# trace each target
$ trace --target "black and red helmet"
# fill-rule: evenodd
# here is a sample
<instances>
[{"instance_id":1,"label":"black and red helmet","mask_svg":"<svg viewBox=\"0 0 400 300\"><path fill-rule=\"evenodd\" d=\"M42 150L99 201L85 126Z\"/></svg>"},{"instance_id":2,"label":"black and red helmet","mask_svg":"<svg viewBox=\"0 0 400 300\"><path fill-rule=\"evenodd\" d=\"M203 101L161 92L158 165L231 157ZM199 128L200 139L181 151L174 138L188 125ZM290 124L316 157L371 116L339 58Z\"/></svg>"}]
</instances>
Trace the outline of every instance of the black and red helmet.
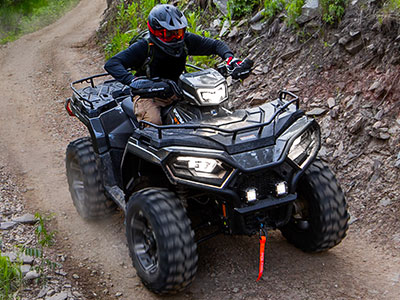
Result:
<instances>
[{"instance_id":1,"label":"black and red helmet","mask_svg":"<svg viewBox=\"0 0 400 300\"><path fill-rule=\"evenodd\" d=\"M165 4L158 4L150 12L148 18L148 26L150 34L150 40L169 55L177 57L182 55L184 48L184 36L187 25L187 20L183 13L173 5Z\"/></svg>"}]
</instances>

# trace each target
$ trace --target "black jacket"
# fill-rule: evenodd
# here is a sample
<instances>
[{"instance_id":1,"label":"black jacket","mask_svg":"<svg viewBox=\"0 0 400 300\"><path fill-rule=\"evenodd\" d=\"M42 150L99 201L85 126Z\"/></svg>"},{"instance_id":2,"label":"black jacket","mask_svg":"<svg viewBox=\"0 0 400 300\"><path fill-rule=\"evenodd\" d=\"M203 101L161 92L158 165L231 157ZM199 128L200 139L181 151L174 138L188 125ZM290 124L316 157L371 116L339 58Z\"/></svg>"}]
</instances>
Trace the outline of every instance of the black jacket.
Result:
<instances>
[{"instance_id":1,"label":"black jacket","mask_svg":"<svg viewBox=\"0 0 400 300\"><path fill-rule=\"evenodd\" d=\"M152 45L152 59L150 63L150 74L152 78L157 77L169 79L177 81L180 74L184 71L187 55L210 55L215 54L225 59L234 55L228 47L223 41L202 37L198 35L190 33L185 33L185 50L180 57L173 57L167 54L155 45ZM104 67L108 73L123 84L129 85L135 77L126 69L130 68L137 71L136 76L142 76L146 75L141 69L145 61L149 55L149 48L147 40L141 39L108 60Z\"/></svg>"}]
</instances>

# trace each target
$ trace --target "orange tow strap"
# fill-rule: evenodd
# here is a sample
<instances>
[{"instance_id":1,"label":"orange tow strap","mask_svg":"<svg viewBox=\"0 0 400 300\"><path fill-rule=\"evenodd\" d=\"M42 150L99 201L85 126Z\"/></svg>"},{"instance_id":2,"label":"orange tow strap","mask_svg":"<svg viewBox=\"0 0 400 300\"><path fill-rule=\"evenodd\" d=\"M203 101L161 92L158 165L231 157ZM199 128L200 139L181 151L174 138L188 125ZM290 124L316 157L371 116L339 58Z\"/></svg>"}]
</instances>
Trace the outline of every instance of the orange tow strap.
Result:
<instances>
[{"instance_id":1,"label":"orange tow strap","mask_svg":"<svg viewBox=\"0 0 400 300\"><path fill-rule=\"evenodd\" d=\"M258 277L256 281L259 281L261 278L263 274L264 266L265 250L265 246L267 238L266 235L261 235L260 238L260 257L259 268L259 272Z\"/></svg>"}]
</instances>

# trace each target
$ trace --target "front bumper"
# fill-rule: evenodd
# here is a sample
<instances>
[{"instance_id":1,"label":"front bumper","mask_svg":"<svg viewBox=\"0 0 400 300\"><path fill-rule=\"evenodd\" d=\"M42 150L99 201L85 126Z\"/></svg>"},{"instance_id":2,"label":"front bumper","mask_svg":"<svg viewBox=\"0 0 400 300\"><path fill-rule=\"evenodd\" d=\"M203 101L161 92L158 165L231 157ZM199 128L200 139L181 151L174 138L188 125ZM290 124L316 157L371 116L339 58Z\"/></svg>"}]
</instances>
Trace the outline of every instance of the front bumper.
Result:
<instances>
[{"instance_id":1,"label":"front bumper","mask_svg":"<svg viewBox=\"0 0 400 300\"><path fill-rule=\"evenodd\" d=\"M240 214L246 214L255 213L255 212L274 207L281 205L287 204L296 200L298 195L294 194L290 194L288 195L280 198L268 197L264 199L256 201L258 202L253 205L251 205L244 207L238 208L234 208L235 211Z\"/></svg>"}]
</instances>

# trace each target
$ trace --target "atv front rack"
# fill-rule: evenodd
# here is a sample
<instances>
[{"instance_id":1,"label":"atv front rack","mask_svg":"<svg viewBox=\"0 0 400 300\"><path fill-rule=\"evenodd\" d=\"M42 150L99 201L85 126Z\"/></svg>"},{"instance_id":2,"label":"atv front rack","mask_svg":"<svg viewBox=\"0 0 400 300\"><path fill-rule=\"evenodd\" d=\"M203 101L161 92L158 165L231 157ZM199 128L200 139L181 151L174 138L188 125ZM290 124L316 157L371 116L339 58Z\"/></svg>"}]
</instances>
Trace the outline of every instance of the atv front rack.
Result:
<instances>
[{"instance_id":1,"label":"atv front rack","mask_svg":"<svg viewBox=\"0 0 400 300\"><path fill-rule=\"evenodd\" d=\"M223 129L219 127L210 125L201 125L203 124L195 125L189 124L167 125L157 125L147 121L143 121L143 120L139 122L139 129L144 129L146 125L153 128L157 129L159 139L162 139L164 130L175 129L201 130L207 129L212 130L230 135L232 135L232 142L234 143L239 133L243 133L259 129L258 130L258 136L261 136L265 126L266 126L274 122L274 127L273 131L275 137L275 126L277 117L281 114L286 111L289 106L295 104L298 111L299 107L299 97L291 92L285 91L280 91L279 95L278 100L279 105L275 107L277 109L267 122L245 127L239 129L233 130ZM284 102L287 96L294 98L288 102ZM261 107L260 109L265 113L265 112Z\"/></svg>"}]
</instances>

